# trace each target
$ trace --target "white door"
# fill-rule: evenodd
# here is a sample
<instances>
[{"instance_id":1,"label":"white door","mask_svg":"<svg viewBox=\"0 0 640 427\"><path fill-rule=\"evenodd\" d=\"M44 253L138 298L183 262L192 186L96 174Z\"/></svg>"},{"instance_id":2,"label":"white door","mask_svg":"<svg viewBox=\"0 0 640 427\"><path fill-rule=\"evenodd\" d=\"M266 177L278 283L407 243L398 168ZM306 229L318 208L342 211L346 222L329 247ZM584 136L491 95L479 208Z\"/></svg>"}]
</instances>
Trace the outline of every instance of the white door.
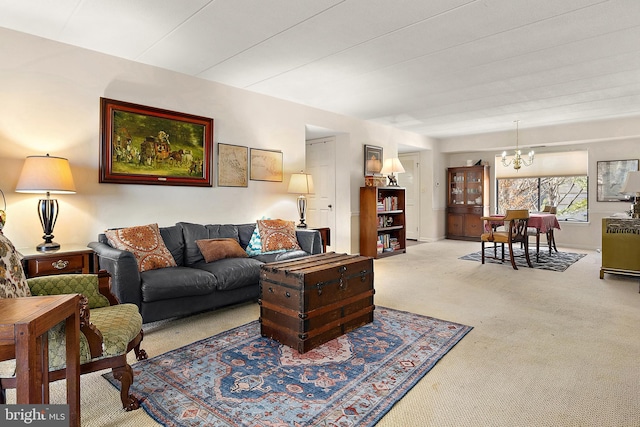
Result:
<instances>
[{"instance_id":1,"label":"white door","mask_svg":"<svg viewBox=\"0 0 640 427\"><path fill-rule=\"evenodd\" d=\"M401 187L405 187L405 211L406 233L406 238L416 240L419 238L419 220L420 216L419 205L420 196L419 191L420 180L419 171L419 153L408 153L406 154L399 154L398 157L406 172L397 174L398 183Z\"/></svg>"},{"instance_id":2,"label":"white door","mask_svg":"<svg viewBox=\"0 0 640 427\"><path fill-rule=\"evenodd\" d=\"M307 224L311 227L329 227L332 236L336 234L335 197L335 137L326 137L328 138L315 139L306 141L306 172L312 174L314 185L314 193L307 196L308 201L307 208ZM333 236L330 241L336 240ZM331 244L327 250L331 250Z\"/></svg>"}]
</instances>

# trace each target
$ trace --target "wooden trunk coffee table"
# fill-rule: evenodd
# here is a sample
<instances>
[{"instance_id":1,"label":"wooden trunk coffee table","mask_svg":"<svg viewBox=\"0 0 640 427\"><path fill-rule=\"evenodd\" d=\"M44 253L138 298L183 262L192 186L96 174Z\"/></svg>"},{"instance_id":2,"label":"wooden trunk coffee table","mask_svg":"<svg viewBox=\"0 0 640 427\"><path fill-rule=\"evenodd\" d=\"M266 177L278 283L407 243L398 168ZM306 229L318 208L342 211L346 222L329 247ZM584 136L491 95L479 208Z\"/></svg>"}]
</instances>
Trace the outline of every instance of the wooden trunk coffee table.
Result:
<instances>
[{"instance_id":1,"label":"wooden trunk coffee table","mask_svg":"<svg viewBox=\"0 0 640 427\"><path fill-rule=\"evenodd\" d=\"M330 252L299 259L264 264L261 268L260 285L260 312L261 334L304 353L351 330L373 321L374 304L373 271L373 258Z\"/></svg>"}]
</instances>

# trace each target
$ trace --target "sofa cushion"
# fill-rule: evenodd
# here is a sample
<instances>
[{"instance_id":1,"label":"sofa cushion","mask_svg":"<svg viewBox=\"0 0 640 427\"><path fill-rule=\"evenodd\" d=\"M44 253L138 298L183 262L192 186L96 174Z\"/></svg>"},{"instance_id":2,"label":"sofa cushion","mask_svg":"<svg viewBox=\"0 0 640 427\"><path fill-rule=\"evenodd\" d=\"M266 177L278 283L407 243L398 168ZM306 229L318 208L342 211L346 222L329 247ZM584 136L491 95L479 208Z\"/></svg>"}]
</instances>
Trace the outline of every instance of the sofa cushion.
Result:
<instances>
[{"instance_id":1,"label":"sofa cushion","mask_svg":"<svg viewBox=\"0 0 640 427\"><path fill-rule=\"evenodd\" d=\"M249 224L243 224L237 225L239 240L239 242L242 248L246 249L252 237L254 232L257 228L256 223L251 223Z\"/></svg>"},{"instance_id":2,"label":"sofa cushion","mask_svg":"<svg viewBox=\"0 0 640 427\"><path fill-rule=\"evenodd\" d=\"M263 253L281 250L299 250L301 249L297 241L294 221L289 221L276 219L274 220L257 220L257 227L259 230Z\"/></svg>"},{"instance_id":3,"label":"sofa cushion","mask_svg":"<svg viewBox=\"0 0 640 427\"><path fill-rule=\"evenodd\" d=\"M202 225L184 222L177 223L182 227L185 247L185 266L191 266L205 260L196 242L198 240L202 240L216 238L232 238L239 242L238 235L238 230L235 225L227 224Z\"/></svg>"},{"instance_id":4,"label":"sofa cushion","mask_svg":"<svg viewBox=\"0 0 640 427\"><path fill-rule=\"evenodd\" d=\"M150 270L176 266L177 265L173 257L166 247L162 238L157 224L149 224L149 225L129 227L119 229L107 230L105 233L110 245L115 248L128 251L133 253L138 264L139 271L142 272Z\"/></svg>"},{"instance_id":5,"label":"sofa cushion","mask_svg":"<svg viewBox=\"0 0 640 427\"><path fill-rule=\"evenodd\" d=\"M165 245L173 257L178 267L179 266L184 266L184 240L182 227L175 225L174 226L164 227L160 227L160 232Z\"/></svg>"},{"instance_id":6,"label":"sofa cushion","mask_svg":"<svg viewBox=\"0 0 640 427\"><path fill-rule=\"evenodd\" d=\"M221 291L234 289L252 285L258 286L260 278L260 268L263 262L252 258L227 258L209 263L201 262L193 265L194 269L200 269L214 275L217 281L216 288Z\"/></svg>"},{"instance_id":7,"label":"sofa cushion","mask_svg":"<svg viewBox=\"0 0 640 427\"><path fill-rule=\"evenodd\" d=\"M215 291L217 283L216 277L212 274L204 270L187 267L174 267L174 268L146 271L141 274L141 290L143 303L182 297L206 295Z\"/></svg>"},{"instance_id":8,"label":"sofa cushion","mask_svg":"<svg viewBox=\"0 0 640 427\"><path fill-rule=\"evenodd\" d=\"M216 239L212 239L196 240L196 243L200 250L206 262L211 262L226 258L243 258L248 256L236 239L226 238L218 238Z\"/></svg>"}]
</instances>

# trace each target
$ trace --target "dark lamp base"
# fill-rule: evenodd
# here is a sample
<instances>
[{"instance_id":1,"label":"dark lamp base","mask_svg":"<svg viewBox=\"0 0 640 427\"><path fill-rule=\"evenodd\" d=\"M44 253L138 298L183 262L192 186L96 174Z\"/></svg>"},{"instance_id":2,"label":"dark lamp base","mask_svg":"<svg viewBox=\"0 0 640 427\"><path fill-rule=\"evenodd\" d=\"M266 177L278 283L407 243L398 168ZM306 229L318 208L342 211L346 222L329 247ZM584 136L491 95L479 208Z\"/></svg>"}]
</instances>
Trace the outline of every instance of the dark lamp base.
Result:
<instances>
[{"instance_id":1,"label":"dark lamp base","mask_svg":"<svg viewBox=\"0 0 640 427\"><path fill-rule=\"evenodd\" d=\"M55 242L43 242L36 247L37 250L43 252L59 250L61 245Z\"/></svg>"}]
</instances>

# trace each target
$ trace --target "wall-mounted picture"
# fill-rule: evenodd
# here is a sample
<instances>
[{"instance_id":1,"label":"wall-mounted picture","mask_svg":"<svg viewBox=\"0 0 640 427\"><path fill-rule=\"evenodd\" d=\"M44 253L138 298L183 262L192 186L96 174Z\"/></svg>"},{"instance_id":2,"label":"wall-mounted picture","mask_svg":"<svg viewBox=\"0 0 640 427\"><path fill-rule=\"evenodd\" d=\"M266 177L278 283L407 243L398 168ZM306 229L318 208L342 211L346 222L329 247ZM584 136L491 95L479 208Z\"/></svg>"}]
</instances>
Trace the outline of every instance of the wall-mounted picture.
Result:
<instances>
[{"instance_id":1,"label":"wall-mounted picture","mask_svg":"<svg viewBox=\"0 0 640 427\"><path fill-rule=\"evenodd\" d=\"M101 98L101 134L100 183L180 185L189 186L212 186L211 162L213 145L213 119L103 98Z\"/></svg>"},{"instance_id":2,"label":"wall-mounted picture","mask_svg":"<svg viewBox=\"0 0 640 427\"><path fill-rule=\"evenodd\" d=\"M275 151L250 148L250 180L281 182L283 181L283 155L281 151Z\"/></svg>"},{"instance_id":3,"label":"wall-mounted picture","mask_svg":"<svg viewBox=\"0 0 640 427\"><path fill-rule=\"evenodd\" d=\"M383 148L381 147L370 145L364 145L364 176L379 174L382 168L383 162Z\"/></svg>"},{"instance_id":4,"label":"wall-mounted picture","mask_svg":"<svg viewBox=\"0 0 640 427\"><path fill-rule=\"evenodd\" d=\"M633 195L625 194L621 193L621 188L625 181L628 172L633 171L639 171L639 159L631 159L629 160L601 161L597 161L597 201L622 201L626 202L630 201Z\"/></svg>"},{"instance_id":5,"label":"wall-mounted picture","mask_svg":"<svg viewBox=\"0 0 640 427\"><path fill-rule=\"evenodd\" d=\"M217 185L223 187L248 187L248 147L218 143L218 169L217 167L218 174Z\"/></svg>"}]
</instances>

